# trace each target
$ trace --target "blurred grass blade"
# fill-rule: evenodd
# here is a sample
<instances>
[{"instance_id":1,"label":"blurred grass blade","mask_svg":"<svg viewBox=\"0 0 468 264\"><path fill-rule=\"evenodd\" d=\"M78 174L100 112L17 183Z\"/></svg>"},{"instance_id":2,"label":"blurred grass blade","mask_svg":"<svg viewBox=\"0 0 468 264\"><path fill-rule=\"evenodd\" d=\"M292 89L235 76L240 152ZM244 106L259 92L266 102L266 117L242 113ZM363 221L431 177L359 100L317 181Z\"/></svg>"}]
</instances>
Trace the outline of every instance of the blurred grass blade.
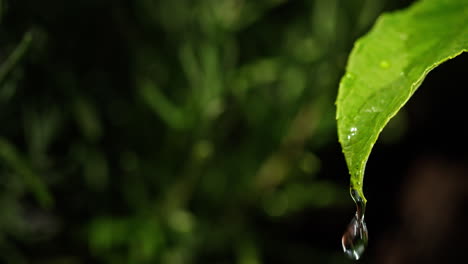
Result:
<instances>
[{"instance_id":1,"label":"blurred grass blade","mask_svg":"<svg viewBox=\"0 0 468 264\"><path fill-rule=\"evenodd\" d=\"M339 137L351 176L351 186L356 189L363 198L362 187L365 166L373 146L382 130L388 122L403 106L409 99L420 85L427 74L441 63L458 55L468 49L468 0L427 0L418 2L406 10L384 15L380 17L372 30L365 36L356 42L349 59L345 75L341 80L337 102L337 117Z\"/></svg>"},{"instance_id":2,"label":"blurred grass blade","mask_svg":"<svg viewBox=\"0 0 468 264\"><path fill-rule=\"evenodd\" d=\"M47 187L40 177L35 173L17 151L14 146L4 139L0 138L0 161L2 161L8 166L16 173L20 176L23 177L23 181L33 193L35 197L42 207L46 208L50 208L53 204L53 200L50 194L47 189Z\"/></svg>"},{"instance_id":3,"label":"blurred grass blade","mask_svg":"<svg viewBox=\"0 0 468 264\"><path fill-rule=\"evenodd\" d=\"M184 115L183 111L174 104L158 89L154 83L149 80L142 80L139 91L140 95L143 100L150 108L153 112L157 115L173 129L180 130L186 128L187 124L187 120Z\"/></svg>"},{"instance_id":4,"label":"blurred grass blade","mask_svg":"<svg viewBox=\"0 0 468 264\"><path fill-rule=\"evenodd\" d=\"M0 85L4 80L5 78L23 56L26 52L32 41L32 35L31 31L27 31L24 35L21 41L14 50L0 67Z\"/></svg>"}]
</instances>

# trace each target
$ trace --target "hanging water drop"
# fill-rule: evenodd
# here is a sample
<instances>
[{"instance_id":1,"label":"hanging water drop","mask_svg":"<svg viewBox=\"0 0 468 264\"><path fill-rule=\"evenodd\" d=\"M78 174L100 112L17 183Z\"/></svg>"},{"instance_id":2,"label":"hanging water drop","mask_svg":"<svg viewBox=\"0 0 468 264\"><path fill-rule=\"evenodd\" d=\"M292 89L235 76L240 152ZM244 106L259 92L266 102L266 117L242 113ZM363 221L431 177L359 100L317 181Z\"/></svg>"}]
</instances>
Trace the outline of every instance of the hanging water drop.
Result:
<instances>
[{"instance_id":1,"label":"hanging water drop","mask_svg":"<svg viewBox=\"0 0 468 264\"><path fill-rule=\"evenodd\" d=\"M342 237L342 244L344 252L348 257L352 259L357 260L361 257L367 245L368 237L368 233L366 225L364 220L360 219L356 215L352 220L348 226L347 229Z\"/></svg>"},{"instance_id":2,"label":"hanging water drop","mask_svg":"<svg viewBox=\"0 0 468 264\"><path fill-rule=\"evenodd\" d=\"M342 245L344 252L348 257L352 259L357 260L361 257L367 245L368 239L368 233L365 221L364 220L365 207L365 203L362 198L356 190L352 189L351 194L356 204L356 213L351 221L342 237Z\"/></svg>"}]
</instances>

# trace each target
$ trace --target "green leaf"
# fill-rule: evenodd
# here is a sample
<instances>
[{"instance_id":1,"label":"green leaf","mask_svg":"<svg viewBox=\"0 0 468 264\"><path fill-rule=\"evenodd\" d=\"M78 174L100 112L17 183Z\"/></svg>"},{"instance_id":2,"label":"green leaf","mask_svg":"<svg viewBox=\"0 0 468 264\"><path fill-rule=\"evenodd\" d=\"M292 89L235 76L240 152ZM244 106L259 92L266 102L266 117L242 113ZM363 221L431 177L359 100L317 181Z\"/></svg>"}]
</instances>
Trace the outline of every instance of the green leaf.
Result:
<instances>
[{"instance_id":1,"label":"green leaf","mask_svg":"<svg viewBox=\"0 0 468 264\"><path fill-rule=\"evenodd\" d=\"M341 81L337 101L337 116L339 140L341 144L351 176L351 188L355 189L365 202L362 190L365 166L373 146L382 130L389 121L405 104L421 84L427 74L444 61L455 57L468 49L468 0L426 0L418 2L406 10L382 15L368 34L357 41L350 55L345 74Z\"/></svg>"}]
</instances>

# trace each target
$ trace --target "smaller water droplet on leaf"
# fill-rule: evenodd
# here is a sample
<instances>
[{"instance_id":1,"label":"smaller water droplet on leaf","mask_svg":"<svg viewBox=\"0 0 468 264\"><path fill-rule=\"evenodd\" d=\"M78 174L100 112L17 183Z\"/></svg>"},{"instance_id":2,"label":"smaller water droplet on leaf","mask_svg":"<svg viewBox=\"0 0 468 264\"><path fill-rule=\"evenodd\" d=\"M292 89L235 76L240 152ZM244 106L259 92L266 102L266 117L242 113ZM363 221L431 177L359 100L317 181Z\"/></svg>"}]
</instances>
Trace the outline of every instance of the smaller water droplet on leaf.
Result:
<instances>
[{"instance_id":1,"label":"smaller water droplet on leaf","mask_svg":"<svg viewBox=\"0 0 468 264\"><path fill-rule=\"evenodd\" d=\"M382 60L380 63L380 67L384 69L386 69L390 68L390 63L386 60Z\"/></svg>"},{"instance_id":2,"label":"smaller water droplet on leaf","mask_svg":"<svg viewBox=\"0 0 468 264\"><path fill-rule=\"evenodd\" d=\"M355 78L354 74L348 72L345 76L347 79L352 80Z\"/></svg>"},{"instance_id":3,"label":"smaller water droplet on leaf","mask_svg":"<svg viewBox=\"0 0 468 264\"><path fill-rule=\"evenodd\" d=\"M347 140L351 140L351 138L355 136L357 132L358 131L356 127L352 127L350 130L350 131L347 137Z\"/></svg>"}]
</instances>

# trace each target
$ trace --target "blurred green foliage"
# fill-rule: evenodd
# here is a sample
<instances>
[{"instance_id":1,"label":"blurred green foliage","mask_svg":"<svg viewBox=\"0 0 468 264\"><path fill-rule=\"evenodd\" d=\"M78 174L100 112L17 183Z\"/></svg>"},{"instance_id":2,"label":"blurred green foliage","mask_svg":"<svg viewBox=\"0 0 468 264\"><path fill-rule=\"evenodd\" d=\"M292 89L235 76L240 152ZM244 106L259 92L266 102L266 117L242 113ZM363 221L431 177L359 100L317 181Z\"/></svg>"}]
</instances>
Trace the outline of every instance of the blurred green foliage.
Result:
<instances>
[{"instance_id":1,"label":"blurred green foliage","mask_svg":"<svg viewBox=\"0 0 468 264\"><path fill-rule=\"evenodd\" d=\"M379 13L393 6L383 1L296 0L206 0L62 1L0 0L0 260L6 263L233 263L241 264L322 262L339 263L345 261L338 250L323 253L319 249L289 246L287 240L270 241L258 232L262 222L272 222L318 208L340 208L351 205L346 186L340 186L325 177L318 152L336 142L334 102L339 78L343 74L345 61L355 39L367 30Z\"/></svg>"}]
</instances>

